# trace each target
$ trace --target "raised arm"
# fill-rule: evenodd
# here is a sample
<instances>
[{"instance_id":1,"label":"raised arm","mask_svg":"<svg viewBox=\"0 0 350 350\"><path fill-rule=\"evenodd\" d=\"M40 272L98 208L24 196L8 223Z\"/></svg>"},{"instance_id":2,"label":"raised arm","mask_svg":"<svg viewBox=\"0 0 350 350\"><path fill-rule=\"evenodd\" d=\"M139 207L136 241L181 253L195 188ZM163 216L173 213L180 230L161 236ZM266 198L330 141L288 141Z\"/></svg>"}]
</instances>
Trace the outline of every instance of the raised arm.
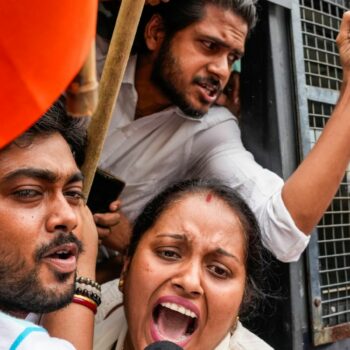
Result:
<instances>
[{"instance_id":1,"label":"raised arm","mask_svg":"<svg viewBox=\"0 0 350 350\"><path fill-rule=\"evenodd\" d=\"M338 46L341 61L343 69L343 80L340 97L330 119L326 125L318 141L305 159L284 185L282 192L282 197L286 206L299 229L306 234L310 234L310 232L319 221L330 203L335 194L344 175L344 173L350 161L350 11L344 13L339 32L336 42Z\"/></svg>"}]
</instances>

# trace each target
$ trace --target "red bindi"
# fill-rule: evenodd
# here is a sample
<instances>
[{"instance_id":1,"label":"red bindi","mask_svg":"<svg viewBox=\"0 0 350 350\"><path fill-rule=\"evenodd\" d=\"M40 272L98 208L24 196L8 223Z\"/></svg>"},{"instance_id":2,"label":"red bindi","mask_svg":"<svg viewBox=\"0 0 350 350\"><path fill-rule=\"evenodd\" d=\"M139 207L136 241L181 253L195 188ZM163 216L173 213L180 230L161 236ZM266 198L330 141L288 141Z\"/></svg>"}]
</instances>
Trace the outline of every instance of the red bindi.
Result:
<instances>
[{"instance_id":1,"label":"red bindi","mask_svg":"<svg viewBox=\"0 0 350 350\"><path fill-rule=\"evenodd\" d=\"M212 198L212 194L210 193L209 193L206 198L206 202L210 203L208 202L210 202Z\"/></svg>"}]
</instances>

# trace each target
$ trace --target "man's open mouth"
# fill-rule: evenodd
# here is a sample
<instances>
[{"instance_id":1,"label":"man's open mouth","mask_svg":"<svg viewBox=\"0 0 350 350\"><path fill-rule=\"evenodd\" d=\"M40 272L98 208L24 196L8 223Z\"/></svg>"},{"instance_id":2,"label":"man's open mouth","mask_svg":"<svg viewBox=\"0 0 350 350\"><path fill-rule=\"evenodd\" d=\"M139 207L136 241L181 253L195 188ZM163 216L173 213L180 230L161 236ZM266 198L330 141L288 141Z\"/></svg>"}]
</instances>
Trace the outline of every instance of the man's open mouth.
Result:
<instances>
[{"instance_id":1,"label":"man's open mouth","mask_svg":"<svg viewBox=\"0 0 350 350\"><path fill-rule=\"evenodd\" d=\"M212 98L216 98L218 95L219 91L219 87L217 84L213 84L205 82L201 82L197 84L202 87L206 92L207 95Z\"/></svg>"},{"instance_id":2,"label":"man's open mouth","mask_svg":"<svg viewBox=\"0 0 350 350\"><path fill-rule=\"evenodd\" d=\"M198 315L192 310L182 305L172 302L161 302L154 307L153 314L154 332L152 332L155 341L162 340L166 340L174 342L183 347L188 342L198 326Z\"/></svg>"},{"instance_id":3,"label":"man's open mouth","mask_svg":"<svg viewBox=\"0 0 350 350\"><path fill-rule=\"evenodd\" d=\"M49 251L45 253L42 259L48 263L52 266L55 271L62 273L70 273L76 271L76 265L78 253L78 246L74 243L67 243L58 246L49 250Z\"/></svg>"}]
</instances>

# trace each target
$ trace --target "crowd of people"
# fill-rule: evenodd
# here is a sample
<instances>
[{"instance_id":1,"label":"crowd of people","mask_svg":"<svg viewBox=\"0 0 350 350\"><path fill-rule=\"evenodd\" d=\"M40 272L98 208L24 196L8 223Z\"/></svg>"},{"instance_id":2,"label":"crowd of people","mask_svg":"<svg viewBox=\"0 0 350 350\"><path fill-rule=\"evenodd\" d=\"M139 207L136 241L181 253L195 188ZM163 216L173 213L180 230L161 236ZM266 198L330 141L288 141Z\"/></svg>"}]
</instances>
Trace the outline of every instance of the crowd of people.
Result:
<instances>
[{"instance_id":1,"label":"crowd of people","mask_svg":"<svg viewBox=\"0 0 350 350\"><path fill-rule=\"evenodd\" d=\"M241 322L264 296L264 270L268 250L278 259L285 262L298 260L308 243L310 233L325 211L338 187L350 159L349 79L350 71L350 11L344 14L337 40L343 71L343 81L340 98L322 135L311 152L286 182L270 171L260 166L242 144L237 119L229 109L216 103L230 79L232 64L243 56L246 38L256 23L256 9L254 0L169 0L145 6L134 45L134 54L130 57L99 166L125 181L126 185L121 197L110 203L110 212L91 214L83 194L83 177L80 168L84 161L87 137L84 119L67 117L62 101L57 101L36 124L0 151L0 349L142 350L151 344L167 340L174 345L159 343L159 349L183 348L190 350L239 350L272 349L269 345L245 328ZM96 263L99 241L122 256L123 266L118 277L100 285L96 280ZM101 73L108 47L107 37L98 36L97 41L97 63Z\"/></svg>"}]
</instances>

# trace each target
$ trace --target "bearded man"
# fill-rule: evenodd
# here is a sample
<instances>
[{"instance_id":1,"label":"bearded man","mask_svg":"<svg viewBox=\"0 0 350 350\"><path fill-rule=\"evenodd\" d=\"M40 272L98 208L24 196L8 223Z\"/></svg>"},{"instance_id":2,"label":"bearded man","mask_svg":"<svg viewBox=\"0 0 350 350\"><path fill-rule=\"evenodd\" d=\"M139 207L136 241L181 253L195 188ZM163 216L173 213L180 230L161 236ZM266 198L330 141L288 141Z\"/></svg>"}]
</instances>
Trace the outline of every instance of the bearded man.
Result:
<instances>
[{"instance_id":1,"label":"bearded man","mask_svg":"<svg viewBox=\"0 0 350 350\"><path fill-rule=\"evenodd\" d=\"M349 13L345 14L337 41L344 72L342 95L322 136L308 156L285 183L280 177L256 163L253 157L242 145L237 119L225 108L214 105L230 78L232 64L244 54L245 41L256 20L256 8L253 0L171 0L153 7L146 5L140 24L135 45L137 55L130 57L103 152L100 165L125 181L127 185L121 197L123 205L122 209L128 220L133 220L153 194L175 180L193 178L219 178L238 191L247 202L257 217L262 230L262 242L279 260L287 262L297 260L309 242L309 235L323 214L336 192L350 159L350 104L348 100L350 89L348 85L350 70ZM121 238L116 226L105 242L118 248ZM108 45L100 40L98 62L101 68Z\"/></svg>"},{"instance_id":2,"label":"bearded man","mask_svg":"<svg viewBox=\"0 0 350 350\"><path fill-rule=\"evenodd\" d=\"M81 297L82 289L76 290L76 276L84 276L84 281L92 281L95 277L95 265L97 250L97 232L92 216L84 204L82 192L83 176L78 167L83 162L86 133L82 120L68 118L60 105L56 104L33 126L5 148L0 149L0 349L69 350L91 348L94 314L93 300ZM46 329L33 323L38 314L51 313L68 305L65 309L43 316L42 321L53 337L49 336ZM84 288L85 283L80 283L80 287ZM72 343L56 337L68 339ZM86 302L78 304L82 299Z\"/></svg>"}]
</instances>

